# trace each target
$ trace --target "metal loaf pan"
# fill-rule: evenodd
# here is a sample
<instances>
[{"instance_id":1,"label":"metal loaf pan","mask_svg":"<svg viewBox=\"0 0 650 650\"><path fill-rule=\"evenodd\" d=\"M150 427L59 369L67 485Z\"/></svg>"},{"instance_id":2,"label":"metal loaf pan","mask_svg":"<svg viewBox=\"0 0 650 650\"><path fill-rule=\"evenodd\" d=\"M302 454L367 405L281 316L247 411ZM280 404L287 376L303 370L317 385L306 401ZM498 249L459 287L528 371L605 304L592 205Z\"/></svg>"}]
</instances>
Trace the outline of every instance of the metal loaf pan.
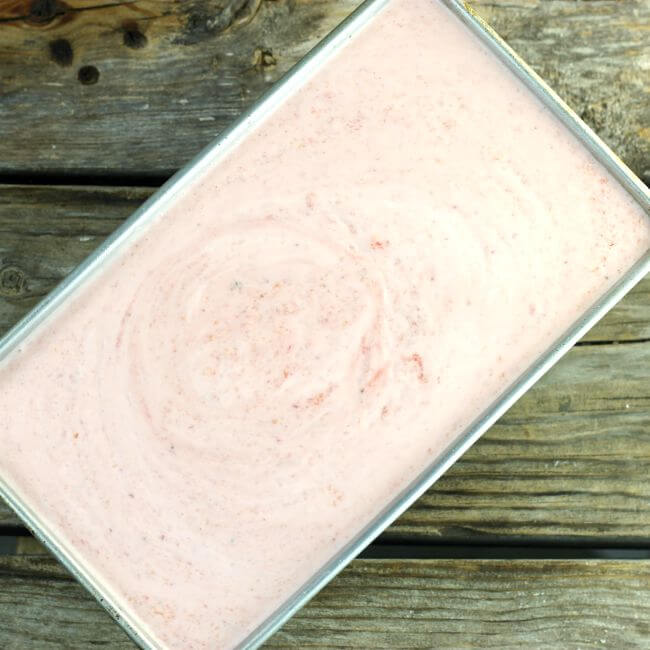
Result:
<instances>
[{"instance_id":1,"label":"metal loaf pan","mask_svg":"<svg viewBox=\"0 0 650 650\"><path fill-rule=\"evenodd\" d=\"M171 179L140 208L108 239L0 341L0 361L25 341L26 337L108 261L110 257L168 206L178 193L188 187L229 151L348 42L356 32L372 19L391 0L366 0L354 13L326 38L232 126ZM263 624L240 645L245 648L257 647L275 631L421 495L526 391L650 270L650 250L640 260L531 366L440 456L403 491L368 525ZM441 0L535 94L609 171L646 212L650 212L650 192L640 181L593 132L517 55L509 46L464 3L457 0ZM128 613L120 611L102 585L70 551L62 547L39 518L0 477L0 494L41 541L100 602L135 641L144 648L157 647L135 621L129 620Z\"/></svg>"}]
</instances>

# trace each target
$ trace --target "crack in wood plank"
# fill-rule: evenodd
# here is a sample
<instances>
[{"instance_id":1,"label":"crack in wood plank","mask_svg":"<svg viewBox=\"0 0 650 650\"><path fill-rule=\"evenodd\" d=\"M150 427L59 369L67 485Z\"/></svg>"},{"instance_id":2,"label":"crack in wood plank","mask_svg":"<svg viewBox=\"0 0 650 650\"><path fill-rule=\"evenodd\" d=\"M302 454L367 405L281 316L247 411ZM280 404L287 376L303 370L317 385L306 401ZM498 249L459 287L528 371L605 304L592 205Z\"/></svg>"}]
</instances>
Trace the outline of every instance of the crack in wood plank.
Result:
<instances>
[{"instance_id":1,"label":"crack in wood plank","mask_svg":"<svg viewBox=\"0 0 650 650\"><path fill-rule=\"evenodd\" d=\"M124 0L120 1L81 7L73 7L61 2L54 2L53 9L48 15L47 21L48 23L58 17L64 16L67 14L79 13L89 11L114 8L120 6L137 4L138 0ZM0 24L4 24L23 21L28 21L34 18L34 13L29 13L21 15L9 17L0 17Z\"/></svg>"}]
</instances>

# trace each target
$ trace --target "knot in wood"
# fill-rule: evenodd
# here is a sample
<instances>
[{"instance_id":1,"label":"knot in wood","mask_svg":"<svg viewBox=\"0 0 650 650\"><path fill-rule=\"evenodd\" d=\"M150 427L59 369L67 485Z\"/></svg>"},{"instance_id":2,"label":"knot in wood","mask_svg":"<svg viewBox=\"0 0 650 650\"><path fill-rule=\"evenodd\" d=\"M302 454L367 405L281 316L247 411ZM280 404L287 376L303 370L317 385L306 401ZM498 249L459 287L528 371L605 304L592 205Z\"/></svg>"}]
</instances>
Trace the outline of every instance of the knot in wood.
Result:
<instances>
[{"instance_id":1,"label":"knot in wood","mask_svg":"<svg viewBox=\"0 0 650 650\"><path fill-rule=\"evenodd\" d=\"M24 293L26 286L26 277L24 272L16 266L6 266L0 270L0 296L9 297L15 297Z\"/></svg>"},{"instance_id":2,"label":"knot in wood","mask_svg":"<svg viewBox=\"0 0 650 650\"><path fill-rule=\"evenodd\" d=\"M63 8L62 4L57 0L32 0L29 12L29 21L38 24L45 24L51 22Z\"/></svg>"},{"instance_id":3,"label":"knot in wood","mask_svg":"<svg viewBox=\"0 0 650 650\"><path fill-rule=\"evenodd\" d=\"M275 67L277 61L275 57L270 49L256 48L253 53L252 62L253 66L260 68L267 69Z\"/></svg>"}]
</instances>

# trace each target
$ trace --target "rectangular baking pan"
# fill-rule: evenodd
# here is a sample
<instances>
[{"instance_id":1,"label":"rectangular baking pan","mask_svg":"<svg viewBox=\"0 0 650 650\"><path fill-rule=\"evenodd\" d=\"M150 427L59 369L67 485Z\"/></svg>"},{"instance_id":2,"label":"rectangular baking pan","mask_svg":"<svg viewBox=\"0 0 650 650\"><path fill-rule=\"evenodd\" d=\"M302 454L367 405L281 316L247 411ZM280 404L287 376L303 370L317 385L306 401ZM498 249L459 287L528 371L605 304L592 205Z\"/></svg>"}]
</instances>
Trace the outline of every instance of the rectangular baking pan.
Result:
<instances>
[{"instance_id":1,"label":"rectangular baking pan","mask_svg":"<svg viewBox=\"0 0 650 650\"><path fill-rule=\"evenodd\" d=\"M38 305L0 340L0 361L25 340L27 336L59 307L124 245L170 204L176 195L189 186L229 151L348 42L353 35L391 0L366 0L356 11L315 48L233 125L174 176ZM640 280L650 271L650 250L642 258L543 354L428 467L369 524L241 644L242 649L258 647L436 481L478 438ZM650 214L650 192L641 182L594 133L469 6L458 0L441 0L529 88L619 182L646 212ZM144 648L156 647L143 630L113 603L99 582L73 555L60 546L37 516L0 477L0 494L35 535L97 599L134 640Z\"/></svg>"}]
</instances>

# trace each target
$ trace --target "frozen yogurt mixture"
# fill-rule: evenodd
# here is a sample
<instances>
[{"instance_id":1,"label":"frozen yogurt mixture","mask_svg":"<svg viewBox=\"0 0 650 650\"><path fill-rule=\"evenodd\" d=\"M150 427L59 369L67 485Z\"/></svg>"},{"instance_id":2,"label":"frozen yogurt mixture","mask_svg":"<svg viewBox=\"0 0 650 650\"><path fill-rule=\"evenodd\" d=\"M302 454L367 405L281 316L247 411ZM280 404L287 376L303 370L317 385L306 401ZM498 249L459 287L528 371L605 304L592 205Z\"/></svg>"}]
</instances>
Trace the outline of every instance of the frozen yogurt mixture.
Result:
<instances>
[{"instance_id":1,"label":"frozen yogurt mixture","mask_svg":"<svg viewBox=\"0 0 650 650\"><path fill-rule=\"evenodd\" d=\"M188 650L233 647L262 622L378 513L650 247L650 220L582 146L445 7L435 0L394 0L340 54L184 195L18 351L6 358L0 370L0 473L117 599L125 612L142 621L161 647Z\"/></svg>"}]
</instances>

